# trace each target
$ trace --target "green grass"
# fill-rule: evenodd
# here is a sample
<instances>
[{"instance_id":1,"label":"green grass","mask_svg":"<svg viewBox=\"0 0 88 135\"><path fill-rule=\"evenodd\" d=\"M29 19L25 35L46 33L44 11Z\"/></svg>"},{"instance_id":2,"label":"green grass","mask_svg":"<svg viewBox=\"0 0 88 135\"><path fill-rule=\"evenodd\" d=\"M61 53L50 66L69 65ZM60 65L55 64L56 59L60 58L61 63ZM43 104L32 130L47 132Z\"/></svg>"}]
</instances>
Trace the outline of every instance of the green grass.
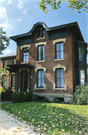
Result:
<instances>
[{"instance_id":1,"label":"green grass","mask_svg":"<svg viewBox=\"0 0 88 135\"><path fill-rule=\"evenodd\" d=\"M52 103L48 103L30 102L25 102L23 103L11 103L1 104L1 108L2 108L10 112L11 113L15 114L16 116L21 118L25 121L29 122L33 125L38 129L39 129L44 132L48 135L60 135L58 134L64 135L64 133L66 133L72 135L77 135L81 134L82 135L86 135L88 134L87 129L88 124L87 122L87 118L88 106L84 105L74 105L64 104Z\"/></svg>"}]
</instances>

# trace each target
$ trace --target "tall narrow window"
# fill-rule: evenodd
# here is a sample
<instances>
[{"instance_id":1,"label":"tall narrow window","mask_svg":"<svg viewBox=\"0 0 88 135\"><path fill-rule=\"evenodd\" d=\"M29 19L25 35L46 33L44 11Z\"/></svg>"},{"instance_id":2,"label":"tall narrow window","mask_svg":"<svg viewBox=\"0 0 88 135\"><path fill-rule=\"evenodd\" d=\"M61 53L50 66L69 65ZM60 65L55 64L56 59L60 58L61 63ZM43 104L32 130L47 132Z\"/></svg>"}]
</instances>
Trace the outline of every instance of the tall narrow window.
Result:
<instances>
[{"instance_id":1,"label":"tall narrow window","mask_svg":"<svg viewBox=\"0 0 88 135\"><path fill-rule=\"evenodd\" d=\"M13 64L16 64L16 59L13 59Z\"/></svg>"},{"instance_id":2,"label":"tall narrow window","mask_svg":"<svg viewBox=\"0 0 88 135\"><path fill-rule=\"evenodd\" d=\"M44 70L40 69L42 70L38 70L37 73L37 87L42 88L44 87Z\"/></svg>"},{"instance_id":3,"label":"tall narrow window","mask_svg":"<svg viewBox=\"0 0 88 135\"><path fill-rule=\"evenodd\" d=\"M7 67L7 60L4 60L3 63L3 68L6 67Z\"/></svg>"},{"instance_id":4,"label":"tall narrow window","mask_svg":"<svg viewBox=\"0 0 88 135\"><path fill-rule=\"evenodd\" d=\"M38 38L40 38L40 30L38 30L37 37Z\"/></svg>"},{"instance_id":5,"label":"tall narrow window","mask_svg":"<svg viewBox=\"0 0 88 135\"><path fill-rule=\"evenodd\" d=\"M45 37L45 30L42 30L42 37Z\"/></svg>"},{"instance_id":6,"label":"tall narrow window","mask_svg":"<svg viewBox=\"0 0 88 135\"><path fill-rule=\"evenodd\" d=\"M15 74L13 74L12 77L12 87L15 87Z\"/></svg>"},{"instance_id":7,"label":"tall narrow window","mask_svg":"<svg viewBox=\"0 0 88 135\"><path fill-rule=\"evenodd\" d=\"M79 61L84 61L84 49L80 47L79 50Z\"/></svg>"},{"instance_id":8,"label":"tall narrow window","mask_svg":"<svg viewBox=\"0 0 88 135\"><path fill-rule=\"evenodd\" d=\"M56 88L63 88L64 86L64 69L63 69L59 68L61 69L56 69L56 78L55 76L56 82Z\"/></svg>"},{"instance_id":9,"label":"tall narrow window","mask_svg":"<svg viewBox=\"0 0 88 135\"><path fill-rule=\"evenodd\" d=\"M80 70L80 84L84 84L85 82L85 71L84 70Z\"/></svg>"},{"instance_id":10,"label":"tall narrow window","mask_svg":"<svg viewBox=\"0 0 88 135\"><path fill-rule=\"evenodd\" d=\"M3 75L2 78L2 86L5 87L6 87L7 82L7 78L6 75Z\"/></svg>"},{"instance_id":11,"label":"tall narrow window","mask_svg":"<svg viewBox=\"0 0 88 135\"><path fill-rule=\"evenodd\" d=\"M64 53L63 46L63 42L59 43L56 43L56 54L55 58L57 59L61 59L64 58Z\"/></svg>"},{"instance_id":12,"label":"tall narrow window","mask_svg":"<svg viewBox=\"0 0 88 135\"><path fill-rule=\"evenodd\" d=\"M37 59L38 61L42 61L46 58L45 57L44 45L40 46L38 46L38 54Z\"/></svg>"},{"instance_id":13,"label":"tall narrow window","mask_svg":"<svg viewBox=\"0 0 88 135\"><path fill-rule=\"evenodd\" d=\"M23 48L23 62L28 62L29 54L29 49L27 48Z\"/></svg>"}]
</instances>

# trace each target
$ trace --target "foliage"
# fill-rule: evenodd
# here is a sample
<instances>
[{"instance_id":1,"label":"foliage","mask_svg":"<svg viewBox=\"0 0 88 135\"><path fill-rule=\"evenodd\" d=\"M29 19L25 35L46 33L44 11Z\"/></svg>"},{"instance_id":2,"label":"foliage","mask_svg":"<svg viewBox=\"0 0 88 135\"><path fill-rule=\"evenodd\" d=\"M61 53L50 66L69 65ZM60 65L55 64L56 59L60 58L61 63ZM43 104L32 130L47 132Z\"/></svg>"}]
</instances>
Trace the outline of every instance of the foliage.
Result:
<instances>
[{"instance_id":1,"label":"foliage","mask_svg":"<svg viewBox=\"0 0 88 135\"><path fill-rule=\"evenodd\" d=\"M87 125L88 111L88 106L86 105L75 105L61 104L53 103L29 102L25 102L21 103L7 103L1 104L1 108L2 108L17 116L18 119L22 119L26 122L31 123L29 124L34 125L34 129L35 131L39 131L39 128L42 135L42 132L47 135L82 135L86 135L88 134L87 131L88 123Z\"/></svg>"},{"instance_id":2,"label":"foliage","mask_svg":"<svg viewBox=\"0 0 88 135\"><path fill-rule=\"evenodd\" d=\"M32 101L38 101L38 99L37 95L34 94L32 98Z\"/></svg>"},{"instance_id":3,"label":"foliage","mask_svg":"<svg viewBox=\"0 0 88 135\"><path fill-rule=\"evenodd\" d=\"M49 99L44 96L43 98L43 102L49 102Z\"/></svg>"},{"instance_id":4,"label":"foliage","mask_svg":"<svg viewBox=\"0 0 88 135\"><path fill-rule=\"evenodd\" d=\"M54 103L59 103L59 99L56 98L56 96L53 100Z\"/></svg>"},{"instance_id":5,"label":"foliage","mask_svg":"<svg viewBox=\"0 0 88 135\"><path fill-rule=\"evenodd\" d=\"M5 90L6 96L6 101L8 99L9 95L9 90L7 89Z\"/></svg>"},{"instance_id":6,"label":"foliage","mask_svg":"<svg viewBox=\"0 0 88 135\"><path fill-rule=\"evenodd\" d=\"M31 91L29 91L29 101L31 101L33 96L33 92Z\"/></svg>"},{"instance_id":7,"label":"foliage","mask_svg":"<svg viewBox=\"0 0 88 135\"><path fill-rule=\"evenodd\" d=\"M78 104L82 105L85 104L83 105L87 104L87 94L88 96L87 89L87 84L84 84L76 86L74 94L74 100L75 104Z\"/></svg>"},{"instance_id":8,"label":"foliage","mask_svg":"<svg viewBox=\"0 0 88 135\"><path fill-rule=\"evenodd\" d=\"M1 101L5 101L6 97L6 93L5 92L1 92Z\"/></svg>"},{"instance_id":9,"label":"foliage","mask_svg":"<svg viewBox=\"0 0 88 135\"><path fill-rule=\"evenodd\" d=\"M1 93L1 92L5 92L5 88L4 87L0 87L0 95Z\"/></svg>"},{"instance_id":10,"label":"foliage","mask_svg":"<svg viewBox=\"0 0 88 135\"><path fill-rule=\"evenodd\" d=\"M13 103L18 103L19 101L19 96L17 92L14 92L13 95L12 99Z\"/></svg>"},{"instance_id":11,"label":"foliage","mask_svg":"<svg viewBox=\"0 0 88 135\"><path fill-rule=\"evenodd\" d=\"M25 101L25 97L23 92L20 92L19 95L19 102L24 102Z\"/></svg>"},{"instance_id":12,"label":"foliage","mask_svg":"<svg viewBox=\"0 0 88 135\"><path fill-rule=\"evenodd\" d=\"M24 95L25 101L29 101L29 94L26 90L24 93Z\"/></svg>"},{"instance_id":13,"label":"foliage","mask_svg":"<svg viewBox=\"0 0 88 135\"><path fill-rule=\"evenodd\" d=\"M0 28L0 52L1 50L0 54L2 54L2 51L6 49L7 47L8 45L9 47L9 43L10 39L6 36L6 32L2 30L4 29L1 27Z\"/></svg>"},{"instance_id":14,"label":"foliage","mask_svg":"<svg viewBox=\"0 0 88 135\"><path fill-rule=\"evenodd\" d=\"M68 6L66 7L71 8L70 12L71 12L75 9L77 9L78 13L81 13L80 9L81 10L82 9L86 12L88 13L88 0L67 0L68 2ZM50 6L52 9L54 11L59 8L62 6L60 6L62 2L66 2L66 0L57 0L59 1L53 0L41 0L39 4L40 10L41 8L43 12L46 13L50 10L48 8L47 10L47 5L51 5Z\"/></svg>"},{"instance_id":15,"label":"foliage","mask_svg":"<svg viewBox=\"0 0 88 135\"><path fill-rule=\"evenodd\" d=\"M6 68L6 65L5 67L0 69L0 84L5 82L5 76L9 76L8 75ZM2 75L3 73L4 77Z\"/></svg>"}]
</instances>

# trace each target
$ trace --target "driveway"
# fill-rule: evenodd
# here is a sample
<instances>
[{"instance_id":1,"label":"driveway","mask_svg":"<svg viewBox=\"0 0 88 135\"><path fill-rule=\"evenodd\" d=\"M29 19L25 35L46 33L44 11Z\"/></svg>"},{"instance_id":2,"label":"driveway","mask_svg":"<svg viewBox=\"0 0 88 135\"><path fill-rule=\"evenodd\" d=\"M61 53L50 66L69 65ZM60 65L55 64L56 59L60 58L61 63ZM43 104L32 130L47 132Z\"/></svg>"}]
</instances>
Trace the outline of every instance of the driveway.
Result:
<instances>
[{"instance_id":1,"label":"driveway","mask_svg":"<svg viewBox=\"0 0 88 135\"><path fill-rule=\"evenodd\" d=\"M36 127L32 127L34 126L28 124L24 121L23 120L19 120L12 114L11 114L8 112L4 110L3 111L0 107L0 135L44 135L43 133L41 134L38 132L40 131L34 132L35 128Z\"/></svg>"}]
</instances>

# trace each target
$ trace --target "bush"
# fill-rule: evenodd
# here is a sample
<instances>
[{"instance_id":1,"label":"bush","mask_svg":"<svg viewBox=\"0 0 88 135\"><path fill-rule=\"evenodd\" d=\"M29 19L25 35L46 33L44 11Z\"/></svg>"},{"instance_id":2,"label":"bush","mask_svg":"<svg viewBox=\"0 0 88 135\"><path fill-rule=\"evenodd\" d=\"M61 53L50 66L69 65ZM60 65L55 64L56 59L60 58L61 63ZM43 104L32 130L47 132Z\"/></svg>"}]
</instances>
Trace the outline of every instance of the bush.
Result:
<instances>
[{"instance_id":1,"label":"bush","mask_svg":"<svg viewBox=\"0 0 88 135\"><path fill-rule=\"evenodd\" d=\"M23 92L20 92L19 95L19 102L24 102L25 101L25 97Z\"/></svg>"},{"instance_id":2,"label":"bush","mask_svg":"<svg viewBox=\"0 0 88 135\"><path fill-rule=\"evenodd\" d=\"M56 96L53 100L54 103L59 103L59 99L56 98Z\"/></svg>"},{"instance_id":3,"label":"bush","mask_svg":"<svg viewBox=\"0 0 88 135\"><path fill-rule=\"evenodd\" d=\"M6 99L8 99L9 95L9 91L10 90L6 89Z\"/></svg>"},{"instance_id":4,"label":"bush","mask_svg":"<svg viewBox=\"0 0 88 135\"><path fill-rule=\"evenodd\" d=\"M5 92L5 91L4 87L0 87L0 95L1 93L1 92Z\"/></svg>"},{"instance_id":5,"label":"bush","mask_svg":"<svg viewBox=\"0 0 88 135\"><path fill-rule=\"evenodd\" d=\"M87 84L84 84L76 86L75 91L73 96L74 98L74 102L75 104L86 105L87 103Z\"/></svg>"},{"instance_id":6,"label":"bush","mask_svg":"<svg viewBox=\"0 0 88 135\"><path fill-rule=\"evenodd\" d=\"M24 95L25 101L29 101L29 92L25 91L27 92L24 92Z\"/></svg>"},{"instance_id":7,"label":"bush","mask_svg":"<svg viewBox=\"0 0 88 135\"><path fill-rule=\"evenodd\" d=\"M32 101L38 101L38 99L37 95L34 94L32 98Z\"/></svg>"},{"instance_id":8,"label":"bush","mask_svg":"<svg viewBox=\"0 0 88 135\"><path fill-rule=\"evenodd\" d=\"M14 92L13 95L12 99L13 103L18 103L19 101L19 97L18 93Z\"/></svg>"},{"instance_id":9,"label":"bush","mask_svg":"<svg viewBox=\"0 0 88 135\"><path fill-rule=\"evenodd\" d=\"M44 96L43 98L43 102L49 102L49 99Z\"/></svg>"},{"instance_id":10,"label":"bush","mask_svg":"<svg viewBox=\"0 0 88 135\"><path fill-rule=\"evenodd\" d=\"M1 101L5 101L6 97L6 92L1 92Z\"/></svg>"},{"instance_id":11,"label":"bush","mask_svg":"<svg viewBox=\"0 0 88 135\"><path fill-rule=\"evenodd\" d=\"M31 101L33 96L33 92L31 91L29 91L29 101Z\"/></svg>"}]
</instances>

